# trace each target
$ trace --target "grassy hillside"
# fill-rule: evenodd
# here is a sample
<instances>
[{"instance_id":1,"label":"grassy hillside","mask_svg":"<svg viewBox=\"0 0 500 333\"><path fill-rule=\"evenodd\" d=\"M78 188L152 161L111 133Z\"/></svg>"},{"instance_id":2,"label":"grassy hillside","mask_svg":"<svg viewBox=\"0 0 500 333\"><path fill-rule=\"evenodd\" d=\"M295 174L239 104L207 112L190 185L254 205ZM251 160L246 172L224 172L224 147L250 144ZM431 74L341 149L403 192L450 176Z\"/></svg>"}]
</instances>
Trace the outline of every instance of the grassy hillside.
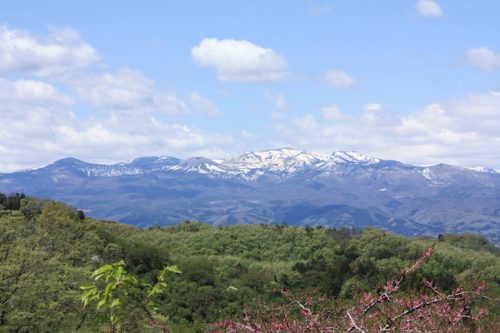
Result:
<instances>
[{"instance_id":1,"label":"grassy hillside","mask_svg":"<svg viewBox=\"0 0 500 333\"><path fill-rule=\"evenodd\" d=\"M85 217L83 213L63 204L18 196L8 197L0 195L0 332L94 332L105 329L102 316L93 306L82 308L80 286L87 283L93 271L104 264L125 260L127 270L143 281L152 281L162 266L175 263L183 273L169 278L171 283L167 293L157 299L158 311L166 315L173 332L204 332L206 323L241 317L243 309L276 302L276 293L272 290L289 290L298 295L321 295L334 297L338 303L347 303L364 291L374 290L414 262L427 247L434 246L434 253L404 286L405 292L417 292L423 278L434 281L447 292L459 286L472 287L480 281L485 281L489 287L485 293L492 299L483 303L490 308L489 321L499 320L500 311L498 301L500 294L500 251L482 237L475 235L443 235L438 239L425 238L411 239L373 229L360 230L292 227L284 225L239 225L227 227L212 227L204 223L185 222L173 227L157 227L142 229L112 222L96 221Z\"/></svg>"}]
</instances>

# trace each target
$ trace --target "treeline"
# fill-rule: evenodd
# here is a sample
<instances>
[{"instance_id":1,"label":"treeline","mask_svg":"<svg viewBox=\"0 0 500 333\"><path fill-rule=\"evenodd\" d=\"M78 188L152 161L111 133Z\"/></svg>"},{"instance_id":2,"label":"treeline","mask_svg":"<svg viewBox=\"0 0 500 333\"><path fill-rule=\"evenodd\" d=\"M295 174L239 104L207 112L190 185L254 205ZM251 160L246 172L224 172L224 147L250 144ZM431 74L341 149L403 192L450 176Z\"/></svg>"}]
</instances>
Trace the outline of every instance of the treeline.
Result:
<instances>
[{"instance_id":1,"label":"treeline","mask_svg":"<svg viewBox=\"0 0 500 333\"><path fill-rule=\"evenodd\" d=\"M425 248L434 247L434 254L409 279L403 287L405 293L419 293L423 280L434 281L443 291L451 291L459 286L470 287L483 280L489 285L486 293L493 301L483 302L489 309L488 321L498 320L500 312L497 301L500 294L500 252L483 237L476 235L442 235L437 239L428 237L411 239L374 229L364 230L292 227L284 225L242 225L214 227L199 222L187 222L171 227L154 227L142 229L117 223L89 219L81 212L60 203L36 199L19 194L12 196L0 195L0 332L94 332L104 330L102 314L91 307L82 308L80 286L87 284L93 271L104 264L125 260L127 272L146 282L153 283L159 271L166 265L176 264L183 273L169 277L169 289L156 300L158 311L165 315L173 332L205 332L208 323L241 318L243 309L276 304L283 300L278 291L286 290L298 295L330 296L338 303L347 304L362 293L379 288L390 278L416 261ZM155 332L154 328L141 328L141 332ZM133 308L127 315L134 317Z\"/></svg>"},{"instance_id":2,"label":"treeline","mask_svg":"<svg viewBox=\"0 0 500 333\"><path fill-rule=\"evenodd\" d=\"M20 208L21 200L25 198L25 196L26 195L17 193L13 195L7 195L3 193L0 193L0 208L2 208L8 210L19 210Z\"/></svg>"}]
</instances>

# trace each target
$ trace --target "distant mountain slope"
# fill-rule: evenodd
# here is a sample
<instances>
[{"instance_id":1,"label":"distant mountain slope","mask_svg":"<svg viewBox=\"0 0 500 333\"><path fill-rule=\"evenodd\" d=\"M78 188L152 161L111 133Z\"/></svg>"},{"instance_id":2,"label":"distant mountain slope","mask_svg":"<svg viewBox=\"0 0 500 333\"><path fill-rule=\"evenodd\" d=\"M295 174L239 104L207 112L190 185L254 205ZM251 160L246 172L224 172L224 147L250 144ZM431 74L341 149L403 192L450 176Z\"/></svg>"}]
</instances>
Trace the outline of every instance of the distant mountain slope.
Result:
<instances>
[{"instance_id":1,"label":"distant mountain slope","mask_svg":"<svg viewBox=\"0 0 500 333\"><path fill-rule=\"evenodd\" d=\"M113 219L141 226L174 224L184 220L200 220L215 224L254 223L287 223L296 225L359 226L371 225L407 235L437 234L447 232L481 232L496 243L500 244L500 173L490 169L469 169L442 164L428 167L413 166L390 160L382 160L354 152L337 152L327 155L284 148L259 152L250 152L225 160L214 161L200 156L183 160L172 157L141 157L130 162L111 165L92 164L70 158L61 160L39 169L0 175L0 192L18 192L64 201L85 210L89 215L99 218Z\"/></svg>"}]
</instances>

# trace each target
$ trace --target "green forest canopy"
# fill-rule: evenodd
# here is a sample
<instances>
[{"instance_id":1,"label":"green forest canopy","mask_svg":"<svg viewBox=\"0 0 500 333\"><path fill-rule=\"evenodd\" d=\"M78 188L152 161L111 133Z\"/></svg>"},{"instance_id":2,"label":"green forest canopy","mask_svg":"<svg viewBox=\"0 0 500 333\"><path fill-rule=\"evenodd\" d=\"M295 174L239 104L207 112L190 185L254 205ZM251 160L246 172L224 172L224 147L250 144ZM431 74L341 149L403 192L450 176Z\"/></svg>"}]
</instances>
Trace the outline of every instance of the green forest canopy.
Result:
<instances>
[{"instance_id":1,"label":"green forest canopy","mask_svg":"<svg viewBox=\"0 0 500 333\"><path fill-rule=\"evenodd\" d=\"M494 300L488 303L490 310L489 320L498 320L500 309L497 302L500 292L500 251L480 235L443 235L437 239L426 237L412 239L370 228L363 230L292 227L284 225L241 225L216 227L196 222L185 222L174 226L143 229L108 221L95 221L65 204L18 195L8 196L0 194L0 332L95 332L103 329L101 315L91 307L82 308L80 286L87 283L93 271L104 264L125 260L127 271L145 281L152 281L165 265L176 264L183 273L173 277L168 292L157 300L159 311L168 317L168 321L174 332L203 332L207 323L230 318L240 318L243 308L274 303L276 296L273 290L290 290L294 293L333 296L340 302L349 302L361 292L375 289L390 277L414 262L426 247L434 246L434 254L416 273L405 287L407 292L417 292L422 278L434 281L444 290L451 290L459 285L467 287L484 280L489 286L487 293ZM132 308L128 315L135 316Z\"/></svg>"}]
</instances>

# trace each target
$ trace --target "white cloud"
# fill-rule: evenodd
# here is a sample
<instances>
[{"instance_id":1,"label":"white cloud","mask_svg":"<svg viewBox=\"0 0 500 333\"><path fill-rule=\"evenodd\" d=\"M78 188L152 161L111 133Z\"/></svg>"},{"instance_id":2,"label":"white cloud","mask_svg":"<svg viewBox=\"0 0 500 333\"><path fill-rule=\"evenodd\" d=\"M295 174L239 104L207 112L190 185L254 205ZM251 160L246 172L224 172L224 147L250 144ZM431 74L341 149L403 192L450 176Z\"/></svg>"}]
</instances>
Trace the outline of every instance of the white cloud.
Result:
<instances>
[{"instance_id":1,"label":"white cloud","mask_svg":"<svg viewBox=\"0 0 500 333\"><path fill-rule=\"evenodd\" d=\"M331 12L332 8L330 4L326 2L321 2L314 0L307 0L307 2L309 6L309 11L310 15L317 16L327 14Z\"/></svg>"},{"instance_id":2,"label":"white cloud","mask_svg":"<svg viewBox=\"0 0 500 333\"><path fill-rule=\"evenodd\" d=\"M378 121L379 119L380 113L383 108L381 104L375 103L371 103L363 106L363 110L362 119L366 122L374 123Z\"/></svg>"},{"instance_id":3,"label":"white cloud","mask_svg":"<svg viewBox=\"0 0 500 333\"><path fill-rule=\"evenodd\" d=\"M240 132L240 136L243 138L255 138L256 136L256 134L250 131L245 130L241 130Z\"/></svg>"},{"instance_id":4,"label":"white cloud","mask_svg":"<svg viewBox=\"0 0 500 333\"><path fill-rule=\"evenodd\" d=\"M87 68L98 64L99 60L99 56L96 50L82 40L77 32L71 28L53 29L47 37L42 38L23 30L11 29L5 26L0 26L0 73L27 73L42 77L47 77L65 75L77 69Z\"/></svg>"},{"instance_id":5,"label":"white cloud","mask_svg":"<svg viewBox=\"0 0 500 333\"><path fill-rule=\"evenodd\" d=\"M321 122L313 115L292 118L287 122L281 120L274 125L278 135L275 140L285 145L326 152L338 149L345 150L355 150L384 158L395 159L414 164L431 164L443 162L467 166L475 166L480 165L498 169L500 165L500 156L497 152L500 145L500 94L494 93L472 94L461 99L444 103L434 103L417 112L403 116L389 113L374 104L364 108L363 113L356 115L344 114L334 122Z\"/></svg>"},{"instance_id":6,"label":"white cloud","mask_svg":"<svg viewBox=\"0 0 500 333\"><path fill-rule=\"evenodd\" d=\"M33 106L56 105L68 105L73 103L73 99L70 97L61 93L53 86L45 82L32 80L17 80L13 81L2 79L0 77L0 100L4 106L0 110L0 114L6 109L6 105L28 105Z\"/></svg>"},{"instance_id":7,"label":"white cloud","mask_svg":"<svg viewBox=\"0 0 500 333\"><path fill-rule=\"evenodd\" d=\"M148 78L142 73L138 71L129 69L123 69L115 73L110 73L91 75L84 75L77 77L69 82L79 100L89 104L94 108L101 111L118 112L161 112L170 115L188 113L189 109L184 101L177 97L172 93L160 90L156 85L154 81Z\"/></svg>"},{"instance_id":8,"label":"white cloud","mask_svg":"<svg viewBox=\"0 0 500 333\"><path fill-rule=\"evenodd\" d=\"M265 93L265 97L270 101L277 110L279 110L278 114L284 114L284 113L280 111L283 111L288 108L288 103L284 95L280 93L276 94L275 94L270 90L267 89L263 92Z\"/></svg>"},{"instance_id":9,"label":"white cloud","mask_svg":"<svg viewBox=\"0 0 500 333\"><path fill-rule=\"evenodd\" d=\"M378 103L368 103L370 104L365 104L363 107L363 109L366 113L366 111L371 112L378 111L382 110L382 105Z\"/></svg>"},{"instance_id":10,"label":"white cloud","mask_svg":"<svg viewBox=\"0 0 500 333\"><path fill-rule=\"evenodd\" d=\"M209 117L215 117L219 116L221 112L220 111L218 107L210 100L204 97L197 93L192 93L188 96L188 100L191 106L195 109L200 111L205 115Z\"/></svg>"},{"instance_id":11,"label":"white cloud","mask_svg":"<svg viewBox=\"0 0 500 333\"><path fill-rule=\"evenodd\" d=\"M440 6L436 1L432 0L418 0L416 6L417 13L423 16L430 17L439 17L443 15L443 12Z\"/></svg>"},{"instance_id":12,"label":"white cloud","mask_svg":"<svg viewBox=\"0 0 500 333\"><path fill-rule=\"evenodd\" d=\"M479 48L472 48L467 50L465 57L467 63L472 66L477 67L484 70L489 70L500 69L500 54L493 51L485 47Z\"/></svg>"},{"instance_id":13,"label":"white cloud","mask_svg":"<svg viewBox=\"0 0 500 333\"><path fill-rule=\"evenodd\" d=\"M219 80L226 81L258 82L273 81L280 81L286 79L289 75L287 62L285 58L271 49L262 47L245 40L239 40L229 39L219 40L215 38L206 38L201 41L200 44L192 48L191 53L194 62L203 67L207 67L215 69Z\"/></svg>"},{"instance_id":14,"label":"white cloud","mask_svg":"<svg viewBox=\"0 0 500 333\"><path fill-rule=\"evenodd\" d=\"M58 105L37 106L17 104L5 107L0 95L0 104L3 105L0 124L0 151L2 155L0 162L0 170L4 172L48 164L59 158L71 156L94 162L115 162L146 155L170 155L184 157L192 155L198 155L200 151L232 149L233 141L231 136L212 133L182 124L172 119L165 119L149 114L118 113L84 119L80 119L72 112L65 107Z\"/></svg>"},{"instance_id":15,"label":"white cloud","mask_svg":"<svg viewBox=\"0 0 500 333\"><path fill-rule=\"evenodd\" d=\"M338 107L336 106L329 106L327 107L323 107L321 110L322 115L324 119L329 120L334 120L341 119L344 117L342 113Z\"/></svg>"},{"instance_id":16,"label":"white cloud","mask_svg":"<svg viewBox=\"0 0 500 333\"><path fill-rule=\"evenodd\" d=\"M0 27L0 74L18 79L0 78L0 173L44 165L60 158L71 156L94 162L113 162L126 160L137 156L166 154L182 157L211 153L220 155L236 146L233 137L203 130L180 122L175 116L190 113L190 117L197 117L200 113L190 112L189 105L211 117L219 112L216 105L201 95L193 93L184 98L179 97L176 93L159 88L155 82L139 71L126 68L111 72L103 72L97 52L80 38L77 32L69 28L55 29L47 36L36 36L30 32Z\"/></svg>"},{"instance_id":17,"label":"white cloud","mask_svg":"<svg viewBox=\"0 0 500 333\"><path fill-rule=\"evenodd\" d=\"M324 78L327 83L337 88L349 88L356 85L358 83L356 80L346 73L340 70L332 69L330 69L325 73Z\"/></svg>"},{"instance_id":18,"label":"white cloud","mask_svg":"<svg viewBox=\"0 0 500 333\"><path fill-rule=\"evenodd\" d=\"M275 99L274 102L275 107L279 110L283 110L288 107L286 106L288 105L286 99L283 94L278 94Z\"/></svg>"}]
</instances>

